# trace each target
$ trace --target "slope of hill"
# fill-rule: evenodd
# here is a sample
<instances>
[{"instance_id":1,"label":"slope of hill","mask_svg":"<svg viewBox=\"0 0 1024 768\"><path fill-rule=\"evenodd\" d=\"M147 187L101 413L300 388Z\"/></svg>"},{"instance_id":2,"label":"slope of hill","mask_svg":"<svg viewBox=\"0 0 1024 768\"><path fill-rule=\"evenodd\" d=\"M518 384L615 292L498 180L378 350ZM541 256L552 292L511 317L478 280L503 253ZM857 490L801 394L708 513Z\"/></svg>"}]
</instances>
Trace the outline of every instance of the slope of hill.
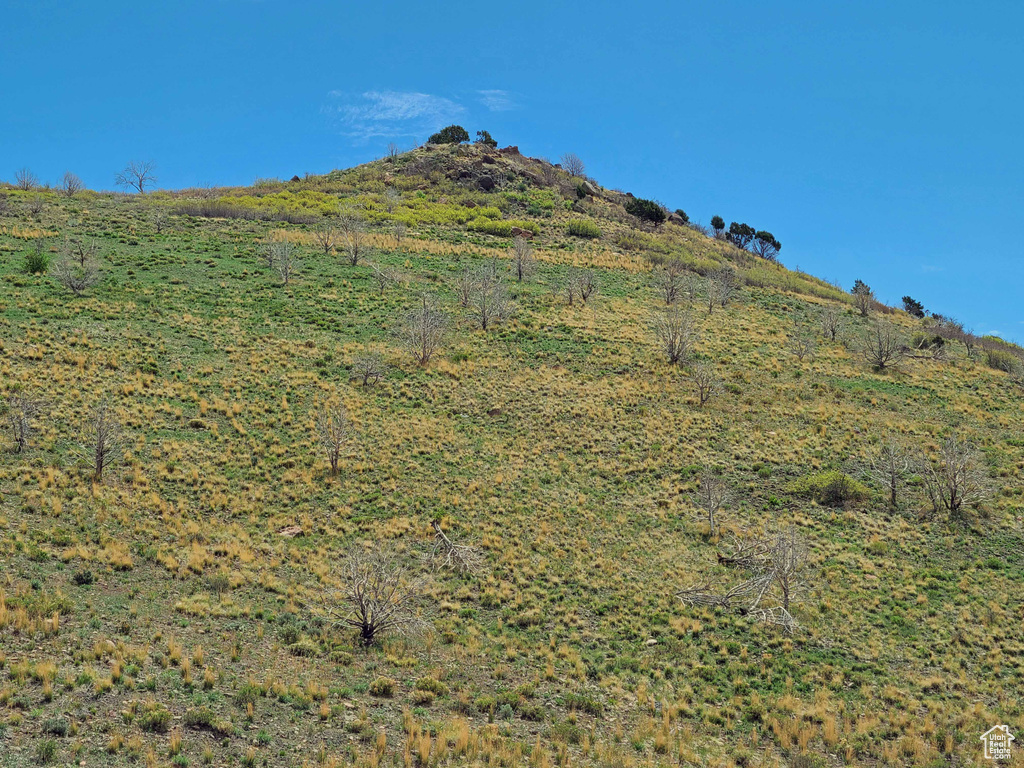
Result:
<instances>
[{"instance_id":1,"label":"slope of hill","mask_svg":"<svg viewBox=\"0 0 1024 768\"><path fill-rule=\"evenodd\" d=\"M974 343L935 340L944 329L873 304L863 317L847 293L674 223L644 228L623 211L624 196L510 151L428 146L396 158L302 180L137 196L8 191L0 220L0 385L8 420L0 462L0 764L191 765L950 765L978 761L981 734L999 722L1024 731L1021 530L1024 417L1014 376L983 364ZM414 633L386 633L368 648L338 623L355 552L384 552L401 568L418 617ZM797 537L790 605L795 631L764 621L748 594L725 605L722 595L748 577L729 557L778 531ZM972 446L977 502L936 512L926 490L951 435ZM448 325L435 355L418 365L407 345L410 319L425 299ZM902 364L877 370L861 352L880 327L904 345ZM467 570L436 567L434 521L478 562ZM321 428L341 405L351 422L333 475ZM101 478L95 476L97 407L121 433ZM902 450L895 509L876 467L890 441ZM669 364L657 329L674 323L690 346L680 365ZM534 233L522 281L514 271L512 227ZM711 527L699 495L720 484L728 497ZM779 596L778 564L753 567L755 587ZM10 450L25 407L32 411L24 451ZM678 593L701 583L705 599L683 602ZM358 367L379 362L384 372L363 382ZM68 272L96 280L70 292Z\"/></svg>"}]
</instances>

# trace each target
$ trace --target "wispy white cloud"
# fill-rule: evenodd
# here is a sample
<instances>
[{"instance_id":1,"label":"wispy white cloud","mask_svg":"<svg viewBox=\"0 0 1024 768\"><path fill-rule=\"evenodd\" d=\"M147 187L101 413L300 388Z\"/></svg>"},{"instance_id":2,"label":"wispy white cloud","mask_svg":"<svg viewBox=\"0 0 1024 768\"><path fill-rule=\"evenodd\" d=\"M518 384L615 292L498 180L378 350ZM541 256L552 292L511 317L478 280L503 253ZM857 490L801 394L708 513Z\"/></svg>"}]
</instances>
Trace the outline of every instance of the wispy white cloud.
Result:
<instances>
[{"instance_id":1,"label":"wispy white cloud","mask_svg":"<svg viewBox=\"0 0 1024 768\"><path fill-rule=\"evenodd\" d=\"M508 111L519 108L511 93L505 90L494 89L476 91L480 102L489 110L493 112Z\"/></svg>"},{"instance_id":2,"label":"wispy white cloud","mask_svg":"<svg viewBox=\"0 0 1024 768\"><path fill-rule=\"evenodd\" d=\"M456 118L465 111L465 107L450 99L436 95L413 92L387 91L371 91L356 95L347 94L341 91L332 91L328 94L329 102L320 111L335 117L346 134L359 138L421 136L425 133L433 131Z\"/></svg>"}]
</instances>

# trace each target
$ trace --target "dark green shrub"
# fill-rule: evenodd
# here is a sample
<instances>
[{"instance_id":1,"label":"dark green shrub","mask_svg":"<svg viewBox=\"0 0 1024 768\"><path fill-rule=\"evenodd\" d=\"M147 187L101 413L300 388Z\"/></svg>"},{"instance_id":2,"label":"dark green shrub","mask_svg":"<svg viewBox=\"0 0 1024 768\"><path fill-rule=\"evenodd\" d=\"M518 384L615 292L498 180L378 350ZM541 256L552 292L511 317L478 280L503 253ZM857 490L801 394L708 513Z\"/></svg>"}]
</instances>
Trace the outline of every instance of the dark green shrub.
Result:
<instances>
[{"instance_id":1,"label":"dark green shrub","mask_svg":"<svg viewBox=\"0 0 1024 768\"><path fill-rule=\"evenodd\" d=\"M474 143L493 148L497 147L497 143L486 130L477 131L477 138Z\"/></svg>"},{"instance_id":2,"label":"dark green shrub","mask_svg":"<svg viewBox=\"0 0 1024 768\"><path fill-rule=\"evenodd\" d=\"M45 720L42 726L42 732L45 734L63 737L68 735L70 728L70 724L67 718L61 717L56 717Z\"/></svg>"},{"instance_id":3,"label":"dark green shrub","mask_svg":"<svg viewBox=\"0 0 1024 768\"><path fill-rule=\"evenodd\" d=\"M921 302L914 299L908 295L903 297L902 298L903 307L906 312L917 318L924 318L926 312Z\"/></svg>"},{"instance_id":4,"label":"dark green shrub","mask_svg":"<svg viewBox=\"0 0 1024 768\"><path fill-rule=\"evenodd\" d=\"M916 332L911 339L911 346L915 349L925 350L939 348L944 346L946 340L941 335L932 335L922 332Z\"/></svg>"},{"instance_id":5,"label":"dark green shrub","mask_svg":"<svg viewBox=\"0 0 1024 768\"><path fill-rule=\"evenodd\" d=\"M534 722L543 722L546 718L546 710L542 705L524 704L519 707L519 716L524 720Z\"/></svg>"},{"instance_id":6,"label":"dark green shrub","mask_svg":"<svg viewBox=\"0 0 1024 768\"><path fill-rule=\"evenodd\" d=\"M667 216L663 207L655 201L641 198L631 198L625 205L626 212L635 217L643 221L651 222L657 226L666 220Z\"/></svg>"},{"instance_id":7,"label":"dark green shrub","mask_svg":"<svg viewBox=\"0 0 1024 768\"><path fill-rule=\"evenodd\" d=\"M773 261L776 260L778 253L781 249L781 244L769 231L758 231L754 234L753 245L754 252L763 258Z\"/></svg>"},{"instance_id":8,"label":"dark green shrub","mask_svg":"<svg viewBox=\"0 0 1024 768\"><path fill-rule=\"evenodd\" d=\"M469 141L470 137L466 129L458 125L451 125L444 128L440 131L430 136L428 142L434 144L457 144Z\"/></svg>"},{"instance_id":9,"label":"dark green shrub","mask_svg":"<svg viewBox=\"0 0 1024 768\"><path fill-rule=\"evenodd\" d=\"M36 246L25 254L24 261L24 272L31 274L44 274L47 272L49 260L42 248L42 242L37 240Z\"/></svg>"},{"instance_id":10,"label":"dark green shrub","mask_svg":"<svg viewBox=\"0 0 1024 768\"><path fill-rule=\"evenodd\" d=\"M838 470L834 470L808 475L789 484L786 489L790 493L814 499L824 505L838 507L850 502L863 500L867 495L866 487Z\"/></svg>"},{"instance_id":11,"label":"dark green shrub","mask_svg":"<svg viewBox=\"0 0 1024 768\"><path fill-rule=\"evenodd\" d=\"M728 240L741 249L746 249L754 238L756 234L755 229L746 223L731 222L729 227Z\"/></svg>"},{"instance_id":12,"label":"dark green shrub","mask_svg":"<svg viewBox=\"0 0 1024 768\"><path fill-rule=\"evenodd\" d=\"M96 581L93 572L90 570L83 570L81 571L77 571L73 574L72 579L75 584L80 586L91 585Z\"/></svg>"},{"instance_id":13,"label":"dark green shrub","mask_svg":"<svg viewBox=\"0 0 1024 768\"><path fill-rule=\"evenodd\" d=\"M591 221L582 219L580 220L573 220L568 223L567 228L567 233L571 236L593 239L601 237L602 233L599 227Z\"/></svg>"}]
</instances>

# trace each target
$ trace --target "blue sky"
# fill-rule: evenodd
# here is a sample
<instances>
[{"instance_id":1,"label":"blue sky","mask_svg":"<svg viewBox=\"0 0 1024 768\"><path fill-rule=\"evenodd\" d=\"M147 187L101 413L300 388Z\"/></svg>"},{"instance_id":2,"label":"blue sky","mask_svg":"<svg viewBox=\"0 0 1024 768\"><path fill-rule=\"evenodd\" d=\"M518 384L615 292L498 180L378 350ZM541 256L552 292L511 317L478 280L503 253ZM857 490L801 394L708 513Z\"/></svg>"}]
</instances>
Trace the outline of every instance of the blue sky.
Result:
<instances>
[{"instance_id":1,"label":"blue sky","mask_svg":"<svg viewBox=\"0 0 1024 768\"><path fill-rule=\"evenodd\" d=\"M92 188L111 188L114 175L129 159L153 159L161 187L250 183L256 177L322 172L379 157L390 140L407 148L450 121L489 130L501 145L517 144L525 154L554 158L575 151L601 183L680 207L705 224L716 214L772 231L783 242L781 261L848 287L860 277L890 304L909 293L931 309L958 317L975 330L1024 342L1024 313L1018 301L1024 281L1024 261L1016 235L1024 224L1024 43L1024 4L1006 2L645 2L524 2L516 4L358 3L269 0L184 0L168 3L1 0L4 37L0 52L0 178L9 180L24 165L49 182L72 169Z\"/></svg>"}]
</instances>

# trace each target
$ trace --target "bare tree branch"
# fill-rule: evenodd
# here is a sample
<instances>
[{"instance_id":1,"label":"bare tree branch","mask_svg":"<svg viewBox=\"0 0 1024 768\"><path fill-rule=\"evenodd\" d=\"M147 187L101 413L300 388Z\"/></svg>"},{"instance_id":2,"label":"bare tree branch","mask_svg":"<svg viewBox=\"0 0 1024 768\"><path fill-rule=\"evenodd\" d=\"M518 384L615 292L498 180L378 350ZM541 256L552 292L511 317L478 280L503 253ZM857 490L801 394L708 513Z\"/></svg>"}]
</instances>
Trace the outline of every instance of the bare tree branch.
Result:
<instances>
[{"instance_id":1,"label":"bare tree branch","mask_svg":"<svg viewBox=\"0 0 1024 768\"><path fill-rule=\"evenodd\" d=\"M133 189L140 194L144 194L147 188L154 186L157 180L154 174L156 165L151 161L130 161L125 167L115 178L116 185L128 189Z\"/></svg>"},{"instance_id":2,"label":"bare tree branch","mask_svg":"<svg viewBox=\"0 0 1024 768\"><path fill-rule=\"evenodd\" d=\"M331 475L335 476L338 472L342 451L352 438L353 428L344 405L340 404L322 404L315 413L315 420L318 440L320 447L328 461Z\"/></svg>"},{"instance_id":3,"label":"bare tree branch","mask_svg":"<svg viewBox=\"0 0 1024 768\"><path fill-rule=\"evenodd\" d=\"M727 502L729 497L728 488L724 480L715 474L710 467L704 466L700 472L698 488L694 495L694 501L705 513L712 538L715 534L719 524L717 517L719 511Z\"/></svg>"},{"instance_id":4,"label":"bare tree branch","mask_svg":"<svg viewBox=\"0 0 1024 768\"><path fill-rule=\"evenodd\" d=\"M945 510L952 521L962 517L964 507L978 504L990 498L993 492L991 483L980 453L973 443L962 439L954 432L942 442L937 459L931 460L922 454L917 457L916 468L924 480L925 487L935 511Z\"/></svg>"},{"instance_id":5,"label":"bare tree branch","mask_svg":"<svg viewBox=\"0 0 1024 768\"><path fill-rule=\"evenodd\" d=\"M720 393L722 387L721 382L712 366L704 362L700 362L695 365L692 370L690 376L697 393L700 407L704 407L709 400Z\"/></svg>"},{"instance_id":6,"label":"bare tree branch","mask_svg":"<svg viewBox=\"0 0 1024 768\"><path fill-rule=\"evenodd\" d=\"M898 366L903 360L905 348L900 335L896 328L887 322L880 321L875 323L869 332L861 348L861 353L865 360L878 371Z\"/></svg>"},{"instance_id":7,"label":"bare tree branch","mask_svg":"<svg viewBox=\"0 0 1024 768\"><path fill-rule=\"evenodd\" d=\"M669 306L663 312L658 314L653 323L653 332L660 347L671 365L685 364L691 353L698 336L691 317L688 312L675 306Z\"/></svg>"},{"instance_id":8,"label":"bare tree branch","mask_svg":"<svg viewBox=\"0 0 1024 768\"><path fill-rule=\"evenodd\" d=\"M33 431L32 422L42 409L42 402L16 394L8 396L6 406L5 419L12 435L14 453L22 453L27 449L30 437Z\"/></svg>"},{"instance_id":9,"label":"bare tree branch","mask_svg":"<svg viewBox=\"0 0 1024 768\"><path fill-rule=\"evenodd\" d=\"M81 448L81 453L91 466L94 482L102 483L104 471L119 460L122 455L124 440L120 423L112 409L107 403L100 403L93 411L86 425L84 443Z\"/></svg>"},{"instance_id":10,"label":"bare tree branch","mask_svg":"<svg viewBox=\"0 0 1024 768\"><path fill-rule=\"evenodd\" d=\"M338 230L329 222L323 221L314 226L311 233L314 242L320 250L322 250L325 256L329 255L335 248L338 244L339 236Z\"/></svg>"},{"instance_id":11,"label":"bare tree branch","mask_svg":"<svg viewBox=\"0 0 1024 768\"><path fill-rule=\"evenodd\" d=\"M750 573L750 577L723 592L712 580L706 580L695 586L683 589L675 594L685 605L722 607L780 627L788 634L794 633L798 625L790 609L803 598L807 588L805 572L809 553L805 542L792 528L767 535L742 545L740 552L730 557L719 556L719 561L741 568Z\"/></svg>"},{"instance_id":12,"label":"bare tree branch","mask_svg":"<svg viewBox=\"0 0 1024 768\"><path fill-rule=\"evenodd\" d=\"M419 307L406 315L401 332L404 342L418 364L425 365L429 362L443 341L449 326L448 316L436 307L425 293L421 298Z\"/></svg>"},{"instance_id":13,"label":"bare tree branch","mask_svg":"<svg viewBox=\"0 0 1024 768\"><path fill-rule=\"evenodd\" d=\"M435 533L434 543L429 556L436 569L443 569L456 570L463 573L471 573L479 569L483 562L483 555L477 548L453 542L445 533L437 520L433 520L431 525Z\"/></svg>"},{"instance_id":14,"label":"bare tree branch","mask_svg":"<svg viewBox=\"0 0 1024 768\"><path fill-rule=\"evenodd\" d=\"M387 373L387 366L383 361L380 354L375 352L358 355L353 361L351 371L353 378L360 380L364 387L377 383Z\"/></svg>"},{"instance_id":15,"label":"bare tree branch","mask_svg":"<svg viewBox=\"0 0 1024 768\"><path fill-rule=\"evenodd\" d=\"M585 164L579 156L573 153L564 153L560 159L562 167L571 177L580 177L584 175L585 171Z\"/></svg>"},{"instance_id":16,"label":"bare tree branch","mask_svg":"<svg viewBox=\"0 0 1024 768\"><path fill-rule=\"evenodd\" d=\"M333 627L356 629L362 644L368 646L378 641L381 637L392 634L406 634L422 628L424 623L416 609L422 586L418 581L409 579L405 569L385 546L379 543L369 552L361 548L352 550L341 567L341 589L324 592L322 596L330 623Z\"/></svg>"},{"instance_id":17,"label":"bare tree branch","mask_svg":"<svg viewBox=\"0 0 1024 768\"><path fill-rule=\"evenodd\" d=\"M536 267L536 261L533 255L533 251L531 246L527 240L520 236L514 238L511 252L513 269L519 282L533 273Z\"/></svg>"}]
</instances>

